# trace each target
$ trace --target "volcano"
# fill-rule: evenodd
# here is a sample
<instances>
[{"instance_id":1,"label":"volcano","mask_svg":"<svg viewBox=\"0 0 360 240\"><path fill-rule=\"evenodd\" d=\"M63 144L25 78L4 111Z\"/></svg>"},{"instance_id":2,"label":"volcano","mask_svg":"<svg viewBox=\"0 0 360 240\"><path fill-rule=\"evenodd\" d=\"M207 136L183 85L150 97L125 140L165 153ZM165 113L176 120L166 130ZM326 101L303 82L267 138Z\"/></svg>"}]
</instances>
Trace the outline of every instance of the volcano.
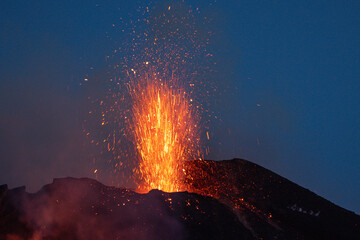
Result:
<instances>
[{"instance_id":1,"label":"volcano","mask_svg":"<svg viewBox=\"0 0 360 240\"><path fill-rule=\"evenodd\" d=\"M5 185L0 186L0 239L9 240L34 239L88 239L234 239L360 239L360 216L334 204L306 189L258 165L241 159L222 161L207 161L203 160L187 161L184 168L185 182L189 191L168 193L157 190L152 190L144 195L129 189L106 186L93 179L83 178L79 179L73 178L54 179L53 183L46 185L36 193L27 193L24 187L10 189Z\"/></svg>"}]
</instances>

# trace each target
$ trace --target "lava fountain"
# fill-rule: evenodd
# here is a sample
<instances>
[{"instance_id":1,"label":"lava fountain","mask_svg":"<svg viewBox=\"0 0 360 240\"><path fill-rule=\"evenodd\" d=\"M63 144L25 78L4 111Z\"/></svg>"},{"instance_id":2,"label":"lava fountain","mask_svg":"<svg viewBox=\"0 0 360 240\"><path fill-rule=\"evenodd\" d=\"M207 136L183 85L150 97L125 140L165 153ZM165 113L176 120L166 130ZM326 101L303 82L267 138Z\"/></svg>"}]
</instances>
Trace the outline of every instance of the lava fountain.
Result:
<instances>
[{"instance_id":1,"label":"lava fountain","mask_svg":"<svg viewBox=\"0 0 360 240\"><path fill-rule=\"evenodd\" d=\"M183 164L185 160L191 159L199 155L198 144L199 146L199 134L197 130L199 122L199 118L193 109L192 100L184 88L182 88L180 82L172 76L167 80L163 80L155 73L145 73L130 89L130 94L133 100L132 107L132 121L131 128L139 158L139 165L137 171L140 181L138 187L140 192L146 192L152 189L157 189L168 192L175 192L185 189L183 182L184 173Z\"/></svg>"},{"instance_id":2,"label":"lava fountain","mask_svg":"<svg viewBox=\"0 0 360 240\"><path fill-rule=\"evenodd\" d=\"M100 153L93 157L93 163L101 167L94 167L94 173L100 176L106 172L97 170L105 167L100 163L106 162L105 170L111 171L113 184L126 185L140 192L146 192L152 189L157 189L168 192L184 191L189 188L183 183L186 174L183 165L186 160L203 158L202 153L208 154L205 136L200 142L200 137L208 128L208 124L215 115L209 108L210 96L215 96L215 87L213 73L216 64L213 60L213 54L207 49L212 33L211 29L207 26L211 20L206 17L201 16L199 10L194 11L191 7L180 1L169 6L154 7L151 12L148 7L144 8L139 12L143 17L126 24L121 24L121 32L125 32L119 48L115 49L113 56L107 58L109 63L107 71L104 92L97 95L94 89L94 96L89 97L94 107L89 110L89 120L86 124L86 133ZM85 81L95 89L99 89L95 81ZM207 132L207 141L209 136Z\"/></svg>"}]
</instances>

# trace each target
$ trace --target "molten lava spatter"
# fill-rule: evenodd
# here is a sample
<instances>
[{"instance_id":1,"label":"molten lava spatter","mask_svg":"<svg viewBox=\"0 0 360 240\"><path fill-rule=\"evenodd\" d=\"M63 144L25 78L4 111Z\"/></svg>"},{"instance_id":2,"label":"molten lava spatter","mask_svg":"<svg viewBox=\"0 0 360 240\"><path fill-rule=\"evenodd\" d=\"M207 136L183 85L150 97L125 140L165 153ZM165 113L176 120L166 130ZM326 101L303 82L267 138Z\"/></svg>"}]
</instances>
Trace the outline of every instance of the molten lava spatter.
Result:
<instances>
[{"instance_id":1,"label":"molten lava spatter","mask_svg":"<svg viewBox=\"0 0 360 240\"><path fill-rule=\"evenodd\" d=\"M205 141L209 139L209 133L205 136L203 131L208 131L208 125L211 119L217 118L213 111L209 109L211 97L217 94L213 73L216 65L211 50L207 48L213 34L209 26L211 20L180 0L170 6L163 5L152 7L139 8L139 18L126 23L116 24L124 35L119 46L114 50L114 54L106 58L109 63L105 81L99 79L98 81L87 79L86 84L96 89L89 98L93 107L89 110L89 118L84 125L84 131L99 152L93 155L94 173L100 180L108 171L113 185L135 188L140 192L146 192L152 189L157 189L169 192L185 190L183 180L185 174L182 165L185 160L197 159L209 153L205 142L200 142L200 134ZM100 83L104 92L97 93Z\"/></svg>"},{"instance_id":2,"label":"molten lava spatter","mask_svg":"<svg viewBox=\"0 0 360 240\"><path fill-rule=\"evenodd\" d=\"M157 189L169 192L175 192L184 189L183 182L183 162L188 159L194 158L199 140L197 128L198 117L194 117L195 113L192 109L191 100L187 95L186 91L180 87L178 82L173 79L170 80L171 85L165 81L158 80L155 74L146 74L146 76L135 85L131 92L133 100L132 115L132 129L136 146L139 156L139 165L138 172L140 181L139 186L140 191L148 191L152 189Z\"/></svg>"}]
</instances>

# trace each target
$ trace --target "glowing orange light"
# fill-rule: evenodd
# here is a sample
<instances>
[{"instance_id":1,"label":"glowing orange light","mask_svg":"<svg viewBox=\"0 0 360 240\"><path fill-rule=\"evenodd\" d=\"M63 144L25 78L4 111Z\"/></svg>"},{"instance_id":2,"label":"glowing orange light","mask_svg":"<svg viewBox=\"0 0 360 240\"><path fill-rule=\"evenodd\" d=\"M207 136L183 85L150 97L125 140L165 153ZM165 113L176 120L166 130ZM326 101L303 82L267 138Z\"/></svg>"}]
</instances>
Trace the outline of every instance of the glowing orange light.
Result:
<instances>
[{"instance_id":1,"label":"glowing orange light","mask_svg":"<svg viewBox=\"0 0 360 240\"><path fill-rule=\"evenodd\" d=\"M192 107L185 91L177 85L169 85L165 82L159 81L153 76L148 76L135 86L132 92L133 103L132 114L133 119L132 128L139 157L139 164L138 173L140 176L141 182L139 186L139 191L148 191L152 189L157 189L169 192L180 191L183 187L183 181L182 165L183 161L193 158L199 140L196 128L197 124Z\"/></svg>"}]
</instances>

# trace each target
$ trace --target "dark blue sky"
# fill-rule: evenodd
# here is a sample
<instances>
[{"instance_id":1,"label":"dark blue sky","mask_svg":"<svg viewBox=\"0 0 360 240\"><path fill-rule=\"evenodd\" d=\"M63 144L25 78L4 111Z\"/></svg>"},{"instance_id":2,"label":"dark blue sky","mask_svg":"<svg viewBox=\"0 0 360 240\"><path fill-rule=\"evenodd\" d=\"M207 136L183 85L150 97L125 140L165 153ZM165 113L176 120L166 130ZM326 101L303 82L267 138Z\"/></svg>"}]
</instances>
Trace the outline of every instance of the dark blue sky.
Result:
<instances>
[{"instance_id":1,"label":"dark blue sky","mask_svg":"<svg viewBox=\"0 0 360 240\"><path fill-rule=\"evenodd\" d=\"M231 80L223 83L229 86L226 95L215 108L223 121L212 125L211 142L212 153L208 157L214 159L245 158L272 170L289 179L346 208L360 213L360 109L359 105L360 77L360 3L352 1L222 1L210 5L205 1L185 1L195 8L199 7L201 14L215 16L216 28L222 40L214 45L218 59L230 62L227 71L232 72ZM86 74L97 74L105 65L105 56L110 55L122 41L122 35L114 30L112 24L119 25L132 18L136 19L138 6L147 4L140 1L33 1L3 0L0 9L0 122L0 141L1 145L0 182L14 186L26 184L34 190L58 176L91 176L91 167L82 143L81 126L82 122L81 111L86 101L86 92L79 84ZM154 5L157 1L148 3Z\"/></svg>"}]
</instances>

